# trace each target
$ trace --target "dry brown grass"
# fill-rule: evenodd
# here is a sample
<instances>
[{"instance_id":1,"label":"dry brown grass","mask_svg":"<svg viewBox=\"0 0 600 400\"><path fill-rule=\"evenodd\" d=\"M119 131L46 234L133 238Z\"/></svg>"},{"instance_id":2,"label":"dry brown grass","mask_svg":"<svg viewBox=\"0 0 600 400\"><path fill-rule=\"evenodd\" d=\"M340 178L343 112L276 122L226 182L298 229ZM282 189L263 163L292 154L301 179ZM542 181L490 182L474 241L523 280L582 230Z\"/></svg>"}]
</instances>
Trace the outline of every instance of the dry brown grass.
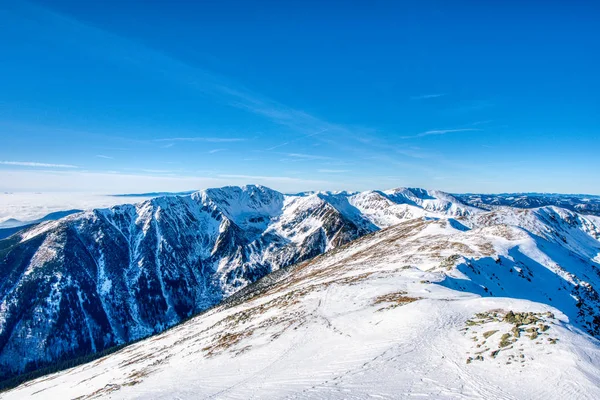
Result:
<instances>
[{"instance_id":1,"label":"dry brown grass","mask_svg":"<svg viewBox=\"0 0 600 400\"><path fill-rule=\"evenodd\" d=\"M210 358L227 350L239 343L243 339L252 335L255 329L249 329L244 331L232 333L227 332L218 336L214 342L210 345L202 349L202 350L206 352L206 357Z\"/></svg>"},{"instance_id":2,"label":"dry brown grass","mask_svg":"<svg viewBox=\"0 0 600 400\"><path fill-rule=\"evenodd\" d=\"M119 364L119 367L126 367L133 364L147 360L153 358L153 355L148 353L142 353L127 359L123 361Z\"/></svg>"},{"instance_id":3,"label":"dry brown grass","mask_svg":"<svg viewBox=\"0 0 600 400\"><path fill-rule=\"evenodd\" d=\"M378 311L382 311L384 310L391 309L411 303L421 299L413 297L406 296L407 292L394 292L388 294L379 296L374 299L373 305L388 304L387 306L379 309Z\"/></svg>"},{"instance_id":4,"label":"dry brown grass","mask_svg":"<svg viewBox=\"0 0 600 400\"><path fill-rule=\"evenodd\" d=\"M92 399L101 398L117 391L121 389L121 385L115 384L107 384L102 388L97 390L86 396L82 396L77 399Z\"/></svg>"}]
</instances>

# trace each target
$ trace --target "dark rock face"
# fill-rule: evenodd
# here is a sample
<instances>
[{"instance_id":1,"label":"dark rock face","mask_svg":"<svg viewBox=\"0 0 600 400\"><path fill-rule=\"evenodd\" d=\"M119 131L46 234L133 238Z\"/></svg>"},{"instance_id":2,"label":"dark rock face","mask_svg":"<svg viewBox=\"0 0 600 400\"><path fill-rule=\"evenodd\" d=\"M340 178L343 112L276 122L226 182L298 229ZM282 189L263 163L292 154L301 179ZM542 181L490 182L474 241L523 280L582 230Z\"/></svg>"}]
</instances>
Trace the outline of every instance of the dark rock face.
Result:
<instances>
[{"instance_id":1,"label":"dark rock face","mask_svg":"<svg viewBox=\"0 0 600 400\"><path fill-rule=\"evenodd\" d=\"M377 228L360 227L328 203L316 197L299 198L292 211L284 205L284 195L263 187L250 186L242 188L211 189L188 196L158 198L135 205L126 205L80 213L32 227L0 242L0 378L35 369L54 362L95 352L159 332L190 316L218 303L231 294L274 270L321 254L329 248L344 244Z\"/></svg>"}]
</instances>

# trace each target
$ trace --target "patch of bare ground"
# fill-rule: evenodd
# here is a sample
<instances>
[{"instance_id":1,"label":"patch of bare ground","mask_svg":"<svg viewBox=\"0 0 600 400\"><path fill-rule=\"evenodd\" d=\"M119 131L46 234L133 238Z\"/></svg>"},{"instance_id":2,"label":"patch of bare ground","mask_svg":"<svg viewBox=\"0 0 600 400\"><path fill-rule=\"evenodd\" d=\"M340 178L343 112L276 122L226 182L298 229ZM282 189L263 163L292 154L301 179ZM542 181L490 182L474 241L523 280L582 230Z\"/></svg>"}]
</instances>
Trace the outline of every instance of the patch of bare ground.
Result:
<instances>
[{"instance_id":1,"label":"patch of bare ground","mask_svg":"<svg viewBox=\"0 0 600 400\"><path fill-rule=\"evenodd\" d=\"M149 362L144 368L133 373L127 377L128 380L123 384L126 385L131 386L140 382L146 377L156 370L157 370L159 366L165 363L173 355L168 353L169 348L166 346L158 350L137 355L125 360L119 364L119 368L123 369L129 366L140 363L145 361Z\"/></svg>"},{"instance_id":2,"label":"patch of bare ground","mask_svg":"<svg viewBox=\"0 0 600 400\"><path fill-rule=\"evenodd\" d=\"M236 357L247 352L248 351L253 347L249 345L247 345L238 350L234 353L234 357Z\"/></svg>"},{"instance_id":3,"label":"patch of bare ground","mask_svg":"<svg viewBox=\"0 0 600 400\"><path fill-rule=\"evenodd\" d=\"M153 354L147 353L141 353L143 354L138 354L123 361L119 364L119 367L123 368L131 365L134 364L148 360L153 358Z\"/></svg>"},{"instance_id":4,"label":"patch of bare ground","mask_svg":"<svg viewBox=\"0 0 600 400\"><path fill-rule=\"evenodd\" d=\"M458 254L455 254L450 256L443 259L440 263L439 269L440 268L445 269L449 271L450 270L462 259L462 256Z\"/></svg>"},{"instance_id":5,"label":"patch of bare ground","mask_svg":"<svg viewBox=\"0 0 600 400\"><path fill-rule=\"evenodd\" d=\"M151 368L147 367L140 370L135 370L130 374L127 377L125 383L123 383L123 386L132 386L136 385L140 383L153 372Z\"/></svg>"},{"instance_id":6,"label":"patch of bare ground","mask_svg":"<svg viewBox=\"0 0 600 400\"><path fill-rule=\"evenodd\" d=\"M97 374L96 374L88 378L84 379L80 381L79 381L78 385L84 383L88 381L90 381L103 374L101 373Z\"/></svg>"},{"instance_id":7,"label":"patch of bare ground","mask_svg":"<svg viewBox=\"0 0 600 400\"><path fill-rule=\"evenodd\" d=\"M93 362L93 367L95 367L97 366L106 360L110 357L110 355L106 355L106 356L100 358Z\"/></svg>"},{"instance_id":8,"label":"patch of bare ground","mask_svg":"<svg viewBox=\"0 0 600 400\"><path fill-rule=\"evenodd\" d=\"M420 298L406 296L407 292L399 292L395 292L384 295L379 296L374 299L373 305L386 304L388 305L377 310L378 312L386 310L391 309L411 303L415 301L420 300Z\"/></svg>"},{"instance_id":9,"label":"patch of bare ground","mask_svg":"<svg viewBox=\"0 0 600 400\"><path fill-rule=\"evenodd\" d=\"M74 400L87 399L95 399L103 397L115 392L121 389L121 385L115 384L108 384L104 386L104 387L93 392L88 395L78 397Z\"/></svg>"},{"instance_id":10,"label":"patch of bare ground","mask_svg":"<svg viewBox=\"0 0 600 400\"><path fill-rule=\"evenodd\" d=\"M498 236L502 237L508 240L517 240L522 239L527 236L523 232L512 227L508 226L504 224L500 224L492 226L486 228L487 232L491 233Z\"/></svg>"},{"instance_id":11,"label":"patch of bare ground","mask_svg":"<svg viewBox=\"0 0 600 400\"><path fill-rule=\"evenodd\" d=\"M470 247L463 243L457 242L452 242L448 240L444 241L436 240L437 244L433 245L425 245L418 249L418 251L423 252L431 252L429 253L440 252L446 250L454 250L464 256L471 256L476 254Z\"/></svg>"},{"instance_id":12,"label":"patch of bare ground","mask_svg":"<svg viewBox=\"0 0 600 400\"><path fill-rule=\"evenodd\" d=\"M483 243L478 243L477 246L480 252L483 256L487 256L490 257L496 254L495 250L493 246L490 242L485 242Z\"/></svg>"},{"instance_id":13,"label":"patch of bare ground","mask_svg":"<svg viewBox=\"0 0 600 400\"><path fill-rule=\"evenodd\" d=\"M217 336L214 341L210 345L203 348L202 350L206 353L206 357L210 358L218 354L219 354L237 344L243 339L252 335L255 329L248 329L240 332L230 333L227 332Z\"/></svg>"},{"instance_id":14,"label":"patch of bare ground","mask_svg":"<svg viewBox=\"0 0 600 400\"><path fill-rule=\"evenodd\" d=\"M23 383L22 386L25 387L31 386L35 384L43 382L50 381L58 377L60 375L56 374L52 374L45 377L40 378Z\"/></svg>"}]
</instances>

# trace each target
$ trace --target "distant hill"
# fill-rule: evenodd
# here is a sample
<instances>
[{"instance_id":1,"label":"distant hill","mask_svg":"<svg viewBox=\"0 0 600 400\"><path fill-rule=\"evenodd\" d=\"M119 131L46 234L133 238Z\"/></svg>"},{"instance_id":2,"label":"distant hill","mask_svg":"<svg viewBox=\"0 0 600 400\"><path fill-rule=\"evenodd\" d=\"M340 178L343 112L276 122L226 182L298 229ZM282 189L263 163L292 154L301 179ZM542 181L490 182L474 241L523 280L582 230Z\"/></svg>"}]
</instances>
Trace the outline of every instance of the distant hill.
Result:
<instances>
[{"instance_id":1,"label":"distant hill","mask_svg":"<svg viewBox=\"0 0 600 400\"><path fill-rule=\"evenodd\" d=\"M157 197L172 196L189 195L197 191L191 190L193 191L175 192L156 192L140 193L122 194L118 194L112 195L110 196L119 197Z\"/></svg>"},{"instance_id":2,"label":"distant hill","mask_svg":"<svg viewBox=\"0 0 600 400\"><path fill-rule=\"evenodd\" d=\"M30 221L22 221L12 218L1 223L0 224L0 240L4 239L23 229L31 227L39 223L47 221L51 221L59 219L75 213L83 211L74 209L73 210L59 211L50 213L43 217L36 220Z\"/></svg>"},{"instance_id":3,"label":"distant hill","mask_svg":"<svg viewBox=\"0 0 600 400\"><path fill-rule=\"evenodd\" d=\"M575 194L534 193L533 193L508 193L504 194L455 194L454 196L463 202L470 205L490 210L497 206L507 206L521 208L533 208L547 206L556 206L584 214L600 216L600 196L595 195Z\"/></svg>"}]
</instances>

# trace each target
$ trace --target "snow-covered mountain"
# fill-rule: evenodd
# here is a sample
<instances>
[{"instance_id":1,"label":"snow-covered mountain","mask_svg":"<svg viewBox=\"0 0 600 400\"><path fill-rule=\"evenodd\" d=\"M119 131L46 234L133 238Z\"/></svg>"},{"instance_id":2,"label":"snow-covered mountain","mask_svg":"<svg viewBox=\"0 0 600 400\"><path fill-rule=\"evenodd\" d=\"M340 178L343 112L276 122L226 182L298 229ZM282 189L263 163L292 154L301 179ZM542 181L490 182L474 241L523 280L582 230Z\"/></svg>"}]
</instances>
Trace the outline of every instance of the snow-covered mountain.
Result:
<instances>
[{"instance_id":1,"label":"snow-covered mountain","mask_svg":"<svg viewBox=\"0 0 600 400\"><path fill-rule=\"evenodd\" d=\"M510 193L508 194L459 194L453 195L464 203L490 210L497 206L508 206L520 208L533 208L547 206L556 206L585 214L600 216L600 196L594 195L572 194L532 193Z\"/></svg>"},{"instance_id":2,"label":"snow-covered mountain","mask_svg":"<svg viewBox=\"0 0 600 400\"><path fill-rule=\"evenodd\" d=\"M0 378L99 351L157 333L197 313L217 304L240 289L273 271L306 260L380 229L414 218L445 218L451 216L472 216L482 211L464 204L444 193L419 189L398 189L385 192L343 193L324 192L288 196L262 186L210 189L184 196L159 197L139 203L77 213L55 221L45 222L24 230L0 242Z\"/></svg>"},{"instance_id":3,"label":"snow-covered mountain","mask_svg":"<svg viewBox=\"0 0 600 400\"><path fill-rule=\"evenodd\" d=\"M319 205L353 222L355 235L384 220L394 224L346 244L325 242L332 250L309 260L284 267L240 290L219 305L171 329L88 364L44 377L4 393L5 398L96 398L107 394L114 398L247 399L362 398L511 399L600 399L600 298L600 219L553 206L526 210L501 207L487 213L465 206L440 193L398 190L355 194L330 193L285 197L258 187L220 191L218 200L208 192L178 200L206 204L229 203L216 214L252 231L250 239L264 238L267 231L287 240L306 243L306 226L315 227L324 217ZM249 190L264 191L280 208L257 203L252 207L273 221L265 224L252 212L241 212L235 200L246 195ZM228 280L215 269L219 282L227 287Z\"/></svg>"},{"instance_id":4,"label":"snow-covered mountain","mask_svg":"<svg viewBox=\"0 0 600 400\"><path fill-rule=\"evenodd\" d=\"M83 210L67 210L63 211L59 211L48 214L41 218L35 220L29 221L22 221L15 219L10 219L0 222L0 240L8 237L28 227L47 221L53 221L78 212L80 212Z\"/></svg>"}]
</instances>

